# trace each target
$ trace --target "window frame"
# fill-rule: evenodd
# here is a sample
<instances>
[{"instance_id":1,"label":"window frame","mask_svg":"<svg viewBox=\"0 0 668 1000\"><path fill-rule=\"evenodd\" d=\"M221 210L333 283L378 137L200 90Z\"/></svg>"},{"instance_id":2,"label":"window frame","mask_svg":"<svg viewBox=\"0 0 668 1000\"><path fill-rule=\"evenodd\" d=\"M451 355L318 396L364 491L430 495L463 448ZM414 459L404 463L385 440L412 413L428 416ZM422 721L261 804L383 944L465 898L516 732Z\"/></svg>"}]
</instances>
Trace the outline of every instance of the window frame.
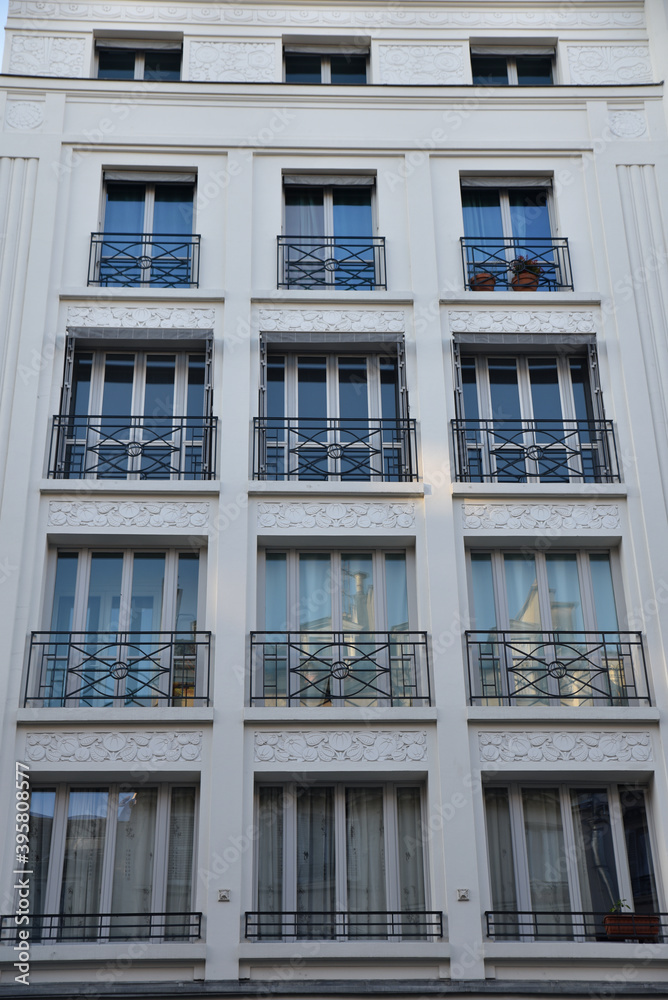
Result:
<instances>
[{"instance_id":1,"label":"window frame","mask_svg":"<svg viewBox=\"0 0 668 1000\"><path fill-rule=\"evenodd\" d=\"M365 86L369 84L370 68L370 50L368 46L356 48L351 46L340 46L338 52L336 46L323 46L305 44L302 49L297 45L283 45L282 53L282 81L291 85L300 85L298 81L291 81L287 79L286 55L307 55L320 56L320 72L321 78L319 82L301 84L305 86L319 86L323 85L344 86ZM346 56L365 57L365 72L366 78L364 83L331 83L331 60L333 56Z\"/></svg>"},{"instance_id":2,"label":"window frame","mask_svg":"<svg viewBox=\"0 0 668 1000\"><path fill-rule=\"evenodd\" d=\"M105 44L106 39L97 39L95 43L94 62L94 78L112 83L126 83L132 81L128 78L127 80L99 77L99 59L101 50L114 51L133 52L135 57L134 74L133 80L151 83L172 84L183 81L183 46L182 42L177 47L172 39L166 39L161 42L157 41L148 45L146 40L137 40L135 44L130 38L127 45L121 44ZM163 80L145 77L145 59L147 51L172 52L178 51L180 56L179 80Z\"/></svg>"},{"instance_id":3,"label":"window frame","mask_svg":"<svg viewBox=\"0 0 668 1000\"><path fill-rule=\"evenodd\" d=\"M98 228L103 235L107 235L105 231L108 201L108 184L125 185L142 185L144 189L143 227L141 233L133 234L139 236L153 236L155 200L155 190L158 185L171 186L171 185L188 186L192 189L192 233L183 235L195 235L197 227L196 211L197 207L197 177L193 180L180 180L175 178L180 175L170 176L169 171L162 174L156 173L153 179L148 180L143 172L141 178L135 176L132 171L128 169L127 176L108 178L105 172L103 176L99 222Z\"/></svg>"},{"instance_id":4,"label":"window frame","mask_svg":"<svg viewBox=\"0 0 668 1000\"><path fill-rule=\"evenodd\" d=\"M323 219L324 233L305 234L297 237L303 239L316 238L337 239L334 229L334 190L338 188L355 188L354 178L361 175L349 175L341 174L340 183L326 182L328 178L323 178L323 184L319 185L307 182L302 186L308 190L321 190L323 194ZM366 189L370 191L371 233L368 239L372 239L378 234L377 209L377 179L374 174L372 183L360 185L360 189ZM293 237L298 234L287 232L287 214L286 191L291 190L299 190L301 186L297 183L287 184L282 180L282 236ZM345 183L350 179L354 183ZM310 178L314 175L306 175Z\"/></svg>"},{"instance_id":5,"label":"window frame","mask_svg":"<svg viewBox=\"0 0 668 1000\"><path fill-rule=\"evenodd\" d=\"M519 45L506 53L498 50L503 47L490 44L489 52L485 52L483 45L475 45L476 51L470 51L470 62L474 86L496 87L501 86L515 86L526 87L536 86L544 87L557 85L557 55L555 46L550 54L542 52L543 58L550 58L551 68L551 82L544 84L520 84L517 69L517 60L526 57L530 58L536 54L529 52L523 52ZM507 82L504 84L477 82L473 79L476 75L474 67L474 59L477 55L481 58L493 57L502 58L506 61Z\"/></svg>"},{"instance_id":6,"label":"window frame","mask_svg":"<svg viewBox=\"0 0 668 1000\"><path fill-rule=\"evenodd\" d=\"M513 235L510 202L510 191L523 189L522 179L528 182L526 190L544 191L546 195L546 206L550 231L550 237L553 241L559 238L559 231L552 179L548 183L532 186L530 182L535 179L536 175L527 175L525 179L519 175L507 178L506 186L504 186L503 179L499 179L499 184L475 184L476 178L461 174L460 181L460 194L472 190L496 191L499 196L499 202L502 230L500 236L504 239L518 239ZM462 228L465 238L470 238L466 232L463 198L462 196ZM480 240L491 240L495 237L479 237ZM467 180L466 184L461 184L461 180ZM531 242L531 238L527 237L527 242Z\"/></svg>"}]
</instances>

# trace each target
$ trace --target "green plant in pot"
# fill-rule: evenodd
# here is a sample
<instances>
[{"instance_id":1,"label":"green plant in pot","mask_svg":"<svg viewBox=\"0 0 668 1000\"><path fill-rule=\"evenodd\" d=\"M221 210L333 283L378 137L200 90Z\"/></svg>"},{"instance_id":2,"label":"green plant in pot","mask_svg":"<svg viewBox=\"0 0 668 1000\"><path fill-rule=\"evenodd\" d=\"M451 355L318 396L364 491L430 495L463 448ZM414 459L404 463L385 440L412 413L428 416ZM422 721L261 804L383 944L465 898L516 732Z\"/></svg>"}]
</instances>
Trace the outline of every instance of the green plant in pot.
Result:
<instances>
[{"instance_id":1,"label":"green plant in pot","mask_svg":"<svg viewBox=\"0 0 668 1000\"><path fill-rule=\"evenodd\" d=\"M511 283L514 290L535 290L538 286L543 269L537 259L521 255L510 262L509 268L512 273Z\"/></svg>"},{"instance_id":2,"label":"green plant in pot","mask_svg":"<svg viewBox=\"0 0 668 1000\"><path fill-rule=\"evenodd\" d=\"M658 915L633 913L630 906L625 899L618 899L613 904L608 914L604 916L604 925L608 939L619 941L629 941L649 942L658 940L660 928L660 919Z\"/></svg>"}]
</instances>

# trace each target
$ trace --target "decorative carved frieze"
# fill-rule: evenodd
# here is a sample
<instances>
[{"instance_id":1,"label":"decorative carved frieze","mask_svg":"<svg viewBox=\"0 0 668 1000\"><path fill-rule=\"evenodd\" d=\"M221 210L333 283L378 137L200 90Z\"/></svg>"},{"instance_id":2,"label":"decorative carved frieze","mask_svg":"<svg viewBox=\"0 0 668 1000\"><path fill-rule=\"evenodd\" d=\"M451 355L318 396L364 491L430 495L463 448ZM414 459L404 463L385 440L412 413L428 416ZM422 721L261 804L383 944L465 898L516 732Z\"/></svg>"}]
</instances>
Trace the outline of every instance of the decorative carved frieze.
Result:
<instances>
[{"instance_id":1,"label":"decorative carved frieze","mask_svg":"<svg viewBox=\"0 0 668 1000\"><path fill-rule=\"evenodd\" d=\"M598 45L567 45L570 73L571 84L591 85L618 85L652 83L653 77L648 45Z\"/></svg>"},{"instance_id":2,"label":"decorative carved frieze","mask_svg":"<svg viewBox=\"0 0 668 1000\"><path fill-rule=\"evenodd\" d=\"M256 762L339 762L354 761L381 762L422 762L427 760L427 734L423 731L381 731L373 730L351 731L321 731L305 730L284 732L256 732L254 740Z\"/></svg>"},{"instance_id":3,"label":"decorative carved frieze","mask_svg":"<svg viewBox=\"0 0 668 1000\"><path fill-rule=\"evenodd\" d=\"M66 325L74 327L156 328L173 329L199 329L208 330L213 328L215 316L215 309L207 308L173 307L169 306L151 307L134 307L99 305L92 306L73 306L68 309Z\"/></svg>"},{"instance_id":4,"label":"decorative carved frieze","mask_svg":"<svg viewBox=\"0 0 668 1000\"><path fill-rule=\"evenodd\" d=\"M575 503L484 503L464 503L462 507L462 522L465 530L542 530L549 529L561 531L600 530L620 530L620 513L618 504L589 502Z\"/></svg>"},{"instance_id":5,"label":"decorative carved frieze","mask_svg":"<svg viewBox=\"0 0 668 1000\"><path fill-rule=\"evenodd\" d=\"M44 117L44 105L41 103L19 100L21 101L8 101L5 116L5 121L7 125L14 129L21 130L29 130L37 128L43 123Z\"/></svg>"},{"instance_id":6,"label":"decorative carved frieze","mask_svg":"<svg viewBox=\"0 0 668 1000\"><path fill-rule=\"evenodd\" d=\"M643 113L628 110L626 111L618 111L609 113L609 123L610 131L616 136L623 139L634 139L639 138L647 133L647 122Z\"/></svg>"},{"instance_id":7,"label":"decorative carved frieze","mask_svg":"<svg viewBox=\"0 0 668 1000\"><path fill-rule=\"evenodd\" d=\"M87 730L78 732L27 733L25 752L27 761L32 763L47 762L70 762L74 763L118 761L125 763L169 763L181 761L193 762L201 760L202 731L144 731L137 733L114 731L96 732Z\"/></svg>"},{"instance_id":8,"label":"decorative carved frieze","mask_svg":"<svg viewBox=\"0 0 668 1000\"><path fill-rule=\"evenodd\" d=\"M563 311L545 308L543 309L517 309L499 310L495 309L453 310L449 312L451 331L455 333L519 333L574 334L595 334L594 314L590 311Z\"/></svg>"},{"instance_id":9,"label":"decorative carved frieze","mask_svg":"<svg viewBox=\"0 0 668 1000\"><path fill-rule=\"evenodd\" d=\"M259 314L259 324L261 332L363 332L402 333L405 328L404 311L396 309L386 310L296 309L260 309Z\"/></svg>"},{"instance_id":10,"label":"decorative carved frieze","mask_svg":"<svg viewBox=\"0 0 668 1000\"><path fill-rule=\"evenodd\" d=\"M582 731L564 731L556 732L534 731L525 732L509 731L494 731L478 733L480 759L484 762L531 762L535 763L564 761L619 762L644 762L653 760L650 734L646 732Z\"/></svg>"},{"instance_id":11,"label":"decorative carved frieze","mask_svg":"<svg viewBox=\"0 0 668 1000\"><path fill-rule=\"evenodd\" d=\"M190 47L188 79L198 81L276 82L276 47L274 42L256 42L192 41Z\"/></svg>"},{"instance_id":12,"label":"decorative carved frieze","mask_svg":"<svg viewBox=\"0 0 668 1000\"><path fill-rule=\"evenodd\" d=\"M415 507L413 503L315 502L263 502L258 505L258 529L275 528L304 528L313 529L336 528L354 528L405 529L412 528L415 523Z\"/></svg>"},{"instance_id":13,"label":"decorative carved frieze","mask_svg":"<svg viewBox=\"0 0 668 1000\"><path fill-rule=\"evenodd\" d=\"M394 85L429 85L462 84L466 81L464 65L464 46L460 44L454 45L440 45L432 43L422 45L414 44L391 44L381 43L379 49L380 83Z\"/></svg>"},{"instance_id":14,"label":"decorative carved frieze","mask_svg":"<svg viewBox=\"0 0 668 1000\"><path fill-rule=\"evenodd\" d=\"M45 36L32 33L12 35L9 68L10 73L34 76L70 77L84 77L85 40L81 38Z\"/></svg>"},{"instance_id":15,"label":"decorative carved frieze","mask_svg":"<svg viewBox=\"0 0 668 1000\"><path fill-rule=\"evenodd\" d=\"M198 529L205 528L209 524L210 504L206 502L186 502L83 500L49 502L48 525L52 527L63 527L67 526L86 527L183 528Z\"/></svg>"}]
</instances>

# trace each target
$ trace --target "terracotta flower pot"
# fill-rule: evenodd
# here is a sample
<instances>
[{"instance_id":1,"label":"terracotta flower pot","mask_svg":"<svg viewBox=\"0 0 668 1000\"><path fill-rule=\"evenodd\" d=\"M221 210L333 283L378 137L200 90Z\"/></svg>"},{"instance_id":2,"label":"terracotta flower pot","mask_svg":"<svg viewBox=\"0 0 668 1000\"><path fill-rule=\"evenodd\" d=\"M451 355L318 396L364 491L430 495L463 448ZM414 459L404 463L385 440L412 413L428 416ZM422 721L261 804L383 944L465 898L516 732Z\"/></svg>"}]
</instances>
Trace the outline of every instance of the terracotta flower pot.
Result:
<instances>
[{"instance_id":1,"label":"terracotta flower pot","mask_svg":"<svg viewBox=\"0 0 668 1000\"><path fill-rule=\"evenodd\" d=\"M529 270L524 270L512 275L511 283L514 290L527 291L534 290L538 287L539 281L539 275Z\"/></svg>"},{"instance_id":2,"label":"terracotta flower pot","mask_svg":"<svg viewBox=\"0 0 668 1000\"><path fill-rule=\"evenodd\" d=\"M645 942L658 940L660 928L660 917L649 914L637 914L611 913L604 916L604 925L609 939L618 941L631 940Z\"/></svg>"},{"instance_id":3,"label":"terracotta flower pot","mask_svg":"<svg viewBox=\"0 0 668 1000\"><path fill-rule=\"evenodd\" d=\"M487 290L494 290L496 279L494 275L488 272L477 272L472 277L470 281L470 286L471 290L476 290L480 291Z\"/></svg>"}]
</instances>

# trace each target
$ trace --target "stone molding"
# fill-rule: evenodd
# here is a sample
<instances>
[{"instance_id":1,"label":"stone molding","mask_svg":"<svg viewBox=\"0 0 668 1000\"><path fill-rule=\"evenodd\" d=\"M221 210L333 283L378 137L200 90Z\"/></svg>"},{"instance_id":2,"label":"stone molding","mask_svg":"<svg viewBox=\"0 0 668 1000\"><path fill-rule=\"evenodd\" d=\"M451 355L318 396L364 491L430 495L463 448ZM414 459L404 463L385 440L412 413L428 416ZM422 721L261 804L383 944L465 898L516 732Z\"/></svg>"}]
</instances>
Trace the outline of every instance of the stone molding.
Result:
<instances>
[{"instance_id":1,"label":"stone molding","mask_svg":"<svg viewBox=\"0 0 668 1000\"><path fill-rule=\"evenodd\" d=\"M478 733L480 759L484 762L531 762L535 763L567 761L592 762L645 762L653 760L650 734L646 732L578 731L547 732L543 731L494 731Z\"/></svg>"},{"instance_id":2,"label":"stone molding","mask_svg":"<svg viewBox=\"0 0 668 1000\"><path fill-rule=\"evenodd\" d=\"M200 529L208 527L211 505L207 502L116 501L102 500L79 500L77 501L50 501L47 524L51 527L61 527L70 526L77 527L194 528Z\"/></svg>"},{"instance_id":3,"label":"stone molding","mask_svg":"<svg viewBox=\"0 0 668 1000\"><path fill-rule=\"evenodd\" d=\"M626 139L636 139L646 134L647 130L647 121L643 113L628 110L626 111L617 111L609 113L609 126L612 133L619 138Z\"/></svg>"},{"instance_id":4,"label":"stone molding","mask_svg":"<svg viewBox=\"0 0 668 1000\"><path fill-rule=\"evenodd\" d=\"M75 327L89 327L191 329L209 330L213 328L216 310L185 307L133 307L98 305L69 307L67 314L67 325Z\"/></svg>"},{"instance_id":5,"label":"stone molding","mask_svg":"<svg viewBox=\"0 0 668 1000\"><path fill-rule=\"evenodd\" d=\"M258 529L276 528L281 529L291 528L302 529L348 528L407 529L415 526L415 505L411 503L377 503L299 502L278 502L263 502L258 505Z\"/></svg>"},{"instance_id":6,"label":"stone molding","mask_svg":"<svg viewBox=\"0 0 668 1000\"><path fill-rule=\"evenodd\" d=\"M180 6L155 6L113 3L106 4L45 2L33 0L10 0L9 17L60 20L78 20L182 23L186 22L249 25L290 25L315 28L344 26L373 28L379 26L448 28L453 27L511 28L554 29L589 27L627 29L640 29L645 26L643 12L612 9L580 10L565 7L555 3L551 8L509 11L499 10L459 10L441 11L426 7L420 10L386 7L381 12L341 8L317 10L251 6L230 6L220 3Z\"/></svg>"},{"instance_id":7,"label":"stone molding","mask_svg":"<svg viewBox=\"0 0 668 1000\"><path fill-rule=\"evenodd\" d=\"M29 130L37 128L43 123L44 117L44 104L28 101L19 100L17 101L8 101L5 116L5 121L7 125L14 129L21 130Z\"/></svg>"},{"instance_id":8,"label":"stone molding","mask_svg":"<svg viewBox=\"0 0 668 1000\"><path fill-rule=\"evenodd\" d=\"M637 45L567 45L570 71L570 83L581 85L612 85L641 84L654 82L648 46L643 44Z\"/></svg>"},{"instance_id":9,"label":"stone molding","mask_svg":"<svg viewBox=\"0 0 668 1000\"><path fill-rule=\"evenodd\" d=\"M454 45L424 44L396 44L382 43L378 45L379 59L380 83L392 85L431 85L462 84L466 82L464 63L465 47L461 44Z\"/></svg>"},{"instance_id":10,"label":"stone molding","mask_svg":"<svg viewBox=\"0 0 668 1000\"><path fill-rule=\"evenodd\" d=\"M294 309L259 309L259 327L261 332L323 332L358 332L401 333L405 331L405 316L402 310L394 309L388 310Z\"/></svg>"},{"instance_id":11,"label":"stone molding","mask_svg":"<svg viewBox=\"0 0 668 1000\"><path fill-rule=\"evenodd\" d=\"M33 76L74 77L80 78L84 76L84 59L86 43L84 38L44 36L33 32L29 34L14 34L11 38L11 46L9 68L10 73Z\"/></svg>"},{"instance_id":12,"label":"stone molding","mask_svg":"<svg viewBox=\"0 0 668 1000\"><path fill-rule=\"evenodd\" d=\"M576 530L619 530L621 526L619 505L610 503L516 503L466 503L462 504L462 522L464 530L542 530L549 529L557 531Z\"/></svg>"},{"instance_id":13,"label":"stone molding","mask_svg":"<svg viewBox=\"0 0 668 1000\"><path fill-rule=\"evenodd\" d=\"M91 731L69 732L27 733L25 747L26 759L30 762L75 763L117 761L127 763L137 762L168 763L183 761L192 762L201 760L203 731L144 731L137 733L114 731L95 732Z\"/></svg>"},{"instance_id":14,"label":"stone molding","mask_svg":"<svg viewBox=\"0 0 668 1000\"><path fill-rule=\"evenodd\" d=\"M339 762L352 761L381 762L422 762L427 760L427 734L423 731L386 731L372 730L352 731L306 730L282 732L255 732L254 737L254 757L256 762Z\"/></svg>"},{"instance_id":15,"label":"stone molding","mask_svg":"<svg viewBox=\"0 0 668 1000\"><path fill-rule=\"evenodd\" d=\"M519 309L497 310L486 309L466 310L451 310L449 314L451 331L455 333L507 333L592 334L596 332L594 314L590 311L561 311L548 308L542 309Z\"/></svg>"},{"instance_id":16,"label":"stone molding","mask_svg":"<svg viewBox=\"0 0 668 1000\"><path fill-rule=\"evenodd\" d=\"M276 83L276 46L274 42L229 42L213 41L191 41L190 46L188 79L195 81L248 82Z\"/></svg>"}]
</instances>

